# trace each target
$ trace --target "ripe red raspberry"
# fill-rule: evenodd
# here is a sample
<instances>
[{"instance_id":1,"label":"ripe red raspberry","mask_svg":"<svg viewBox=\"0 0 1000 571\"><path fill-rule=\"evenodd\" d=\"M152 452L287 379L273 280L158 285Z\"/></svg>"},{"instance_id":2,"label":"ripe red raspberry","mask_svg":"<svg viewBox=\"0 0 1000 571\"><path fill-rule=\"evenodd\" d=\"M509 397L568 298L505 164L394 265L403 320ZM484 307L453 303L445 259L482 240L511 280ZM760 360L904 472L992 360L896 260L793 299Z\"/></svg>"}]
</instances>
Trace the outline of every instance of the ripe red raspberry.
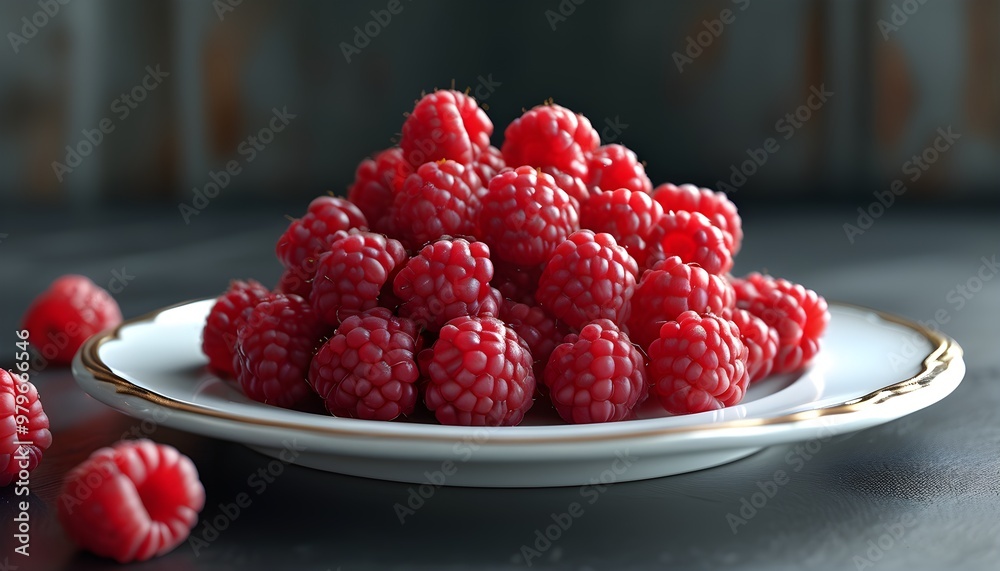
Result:
<instances>
[{"instance_id":1,"label":"ripe red raspberry","mask_svg":"<svg viewBox=\"0 0 1000 571\"><path fill-rule=\"evenodd\" d=\"M16 376L4 369L0 369L0 447L0 487L6 486L19 479L22 471L32 472L41 461L43 452L51 445L52 438L49 428L49 419L44 411L36 389L32 383L23 381L20 375Z\"/></svg>"},{"instance_id":2,"label":"ripe red raspberry","mask_svg":"<svg viewBox=\"0 0 1000 571\"><path fill-rule=\"evenodd\" d=\"M472 164L488 146L493 129L492 123L475 99L463 93L451 90L440 90L424 96L418 102L403 124L400 145L406 159L414 169L425 163L445 159L450 159L462 164Z\"/></svg>"},{"instance_id":3,"label":"ripe red raspberry","mask_svg":"<svg viewBox=\"0 0 1000 571\"><path fill-rule=\"evenodd\" d=\"M426 405L441 424L472 426L511 426L519 424L532 405L536 382L532 367L532 358L530 352L516 333L496 318L463 316L449 321L441 330L426 367L429 378L424 397Z\"/></svg>"},{"instance_id":4,"label":"ripe red raspberry","mask_svg":"<svg viewBox=\"0 0 1000 571\"><path fill-rule=\"evenodd\" d=\"M327 410L335 416L386 421L412 413L418 398L416 383L420 375L414 355L417 333L415 324L410 320L394 316L390 310L379 307L345 319L336 332L319 350L312 361L309 372L309 382L318 395L324 400Z\"/></svg>"},{"instance_id":5,"label":"ripe red raspberry","mask_svg":"<svg viewBox=\"0 0 1000 571\"><path fill-rule=\"evenodd\" d=\"M419 246L447 235L471 235L475 234L481 199L472 191L480 182L473 171L454 161L443 160L424 164L406 179L401 191L396 195L394 206L394 226L402 242Z\"/></svg>"},{"instance_id":6,"label":"ripe red raspberry","mask_svg":"<svg viewBox=\"0 0 1000 571\"><path fill-rule=\"evenodd\" d=\"M530 165L534 167L554 167L573 176L587 179L587 154L597 148L600 142L599 135L587 118L561 106L553 104L547 104L534 107L513 121L505 130L505 138L501 150L507 165Z\"/></svg>"},{"instance_id":7,"label":"ripe red raspberry","mask_svg":"<svg viewBox=\"0 0 1000 571\"><path fill-rule=\"evenodd\" d=\"M238 330L234 360L235 376L245 395L254 400L280 407L301 410L312 410L318 402L306 379L311 359L321 339L327 332L327 328L307 302L298 296L278 294L271 299L259 302L246 317L246 323Z\"/></svg>"},{"instance_id":8,"label":"ripe red raspberry","mask_svg":"<svg viewBox=\"0 0 1000 571\"><path fill-rule=\"evenodd\" d=\"M718 192L688 184L678 186L668 183L657 186L653 193L653 198L662 205L664 211L680 211L699 212L705 216L722 231L728 248L734 257L740 249L743 237L742 224L741 218L734 203L722 192Z\"/></svg>"},{"instance_id":9,"label":"ripe red raspberry","mask_svg":"<svg viewBox=\"0 0 1000 571\"><path fill-rule=\"evenodd\" d=\"M724 236L721 230L711 223L709 219L700 213L684 211L667 211L650 231L647 241L647 264L652 265L667 257L675 255L681 257L683 261L698 264L710 273L721 275L729 271L733 265L732 252L726 245Z\"/></svg>"},{"instance_id":10,"label":"ripe red raspberry","mask_svg":"<svg viewBox=\"0 0 1000 571\"><path fill-rule=\"evenodd\" d=\"M209 366L218 372L231 375L234 373L233 364L234 348L239 327L244 323L246 315L260 302L271 297L271 292L256 280L233 280L226 291L218 298L209 313L202 334L202 350L209 360Z\"/></svg>"},{"instance_id":11,"label":"ripe red raspberry","mask_svg":"<svg viewBox=\"0 0 1000 571\"><path fill-rule=\"evenodd\" d=\"M274 290L276 293L293 294L308 299L311 293L313 279L315 272L315 267L318 263L317 259L301 267L287 268L283 271Z\"/></svg>"},{"instance_id":12,"label":"ripe red raspberry","mask_svg":"<svg viewBox=\"0 0 1000 571\"><path fill-rule=\"evenodd\" d=\"M760 318L770 327L776 330L779 338L777 353L774 359L773 373L781 373L794 371L808 364L819 351L820 339L825 330L830 318L826 300L814 291L783 279L753 273L744 278L757 290L757 295L750 299L738 299L737 306ZM745 294L753 291L742 285L739 289Z\"/></svg>"},{"instance_id":13,"label":"ripe red raspberry","mask_svg":"<svg viewBox=\"0 0 1000 571\"><path fill-rule=\"evenodd\" d=\"M117 303L109 293L84 276L76 275L66 275L57 279L31 303L22 320L23 328L28 330L30 342L45 360L57 364L69 364L80 347L89 337L105 329L116 326L122 322L122 315Z\"/></svg>"},{"instance_id":14,"label":"ripe red raspberry","mask_svg":"<svg viewBox=\"0 0 1000 571\"><path fill-rule=\"evenodd\" d=\"M638 270L636 263L622 247L618 246L613 237L605 233L596 234L589 230L582 230L572 234L560 244L543 270L535 296L539 304L572 327L579 328L594 320L604 318L616 323L625 323L630 313L630 300L635 290Z\"/></svg>"},{"instance_id":15,"label":"ripe red raspberry","mask_svg":"<svg viewBox=\"0 0 1000 571\"><path fill-rule=\"evenodd\" d=\"M553 352L544 370L544 381L554 406L559 414L565 421L577 424L618 421L630 418L634 410L648 395L647 374L643 355L631 342L627 335L619 330L614 323L606 319L600 319L584 326L578 335L570 334Z\"/></svg>"},{"instance_id":16,"label":"ripe red raspberry","mask_svg":"<svg viewBox=\"0 0 1000 571\"><path fill-rule=\"evenodd\" d=\"M506 298L500 306L499 317L523 340L529 349L534 361L533 368L537 379L539 380L552 352L558 344L562 343L570 331L566 324L557 320L539 306L523 304Z\"/></svg>"},{"instance_id":17,"label":"ripe red raspberry","mask_svg":"<svg viewBox=\"0 0 1000 571\"><path fill-rule=\"evenodd\" d=\"M734 294L731 286L723 278L709 273L699 266L682 262L678 256L671 256L645 272L641 276L631 301L631 316L628 322L628 332L633 341L645 349L658 337L663 324L676 319L687 310L702 313L720 313L734 306Z\"/></svg>"},{"instance_id":18,"label":"ripe red raspberry","mask_svg":"<svg viewBox=\"0 0 1000 571\"><path fill-rule=\"evenodd\" d=\"M407 176L411 174L414 168L404 159L402 150L396 146L377 153L373 158L366 158L358 166L355 173L355 179L348 191L348 199L360 209L373 232L391 234L395 232L390 215L390 209Z\"/></svg>"},{"instance_id":19,"label":"ripe red raspberry","mask_svg":"<svg viewBox=\"0 0 1000 571\"><path fill-rule=\"evenodd\" d=\"M541 171L552 176L557 186L565 192L572 198L575 199L578 207L582 207L597 192L592 192L581 178L568 174L553 167L543 167Z\"/></svg>"},{"instance_id":20,"label":"ripe red raspberry","mask_svg":"<svg viewBox=\"0 0 1000 571\"><path fill-rule=\"evenodd\" d=\"M399 308L400 315L414 320L421 328L437 331L448 321L460 316L497 315L498 303L489 284L494 274L488 246L481 242L470 242L464 239L443 239L427 245L400 270L393 281L393 291L402 302Z\"/></svg>"},{"instance_id":21,"label":"ripe red raspberry","mask_svg":"<svg viewBox=\"0 0 1000 571\"><path fill-rule=\"evenodd\" d=\"M500 292L503 299L509 299L523 304L536 305L535 294L543 268L543 265L521 266L503 261L494 257L493 261L494 269L494 276L492 283Z\"/></svg>"},{"instance_id":22,"label":"ripe red raspberry","mask_svg":"<svg viewBox=\"0 0 1000 571\"><path fill-rule=\"evenodd\" d=\"M483 197L479 221L479 237L491 246L497 257L506 261L523 266L539 265L547 261L558 245L572 233L579 229L578 210L572 199L556 185L552 177L528 166L522 166L515 169L504 171L490 181L488 193Z\"/></svg>"},{"instance_id":23,"label":"ripe red raspberry","mask_svg":"<svg viewBox=\"0 0 1000 571\"><path fill-rule=\"evenodd\" d=\"M596 190L611 191L620 188L626 188L633 191L649 194L653 191L652 182L646 174L644 166L633 151L620 144L612 144L598 147L590 156L588 163L588 186Z\"/></svg>"},{"instance_id":24,"label":"ripe red raspberry","mask_svg":"<svg viewBox=\"0 0 1000 571\"><path fill-rule=\"evenodd\" d=\"M611 234L619 244L627 250L641 269L646 267L648 245L647 240L652 229L663 216L663 208L646 193L634 191L624 188L620 188L615 190L600 192L581 207L580 218L581 227Z\"/></svg>"},{"instance_id":25,"label":"ripe red raspberry","mask_svg":"<svg viewBox=\"0 0 1000 571\"><path fill-rule=\"evenodd\" d=\"M747 367L748 350L741 339L739 330L733 322L712 314L701 315L691 310L679 315L676 320L664 324L657 339L649 347L649 373L651 380L651 394L656 396L665 410L675 414L684 414L708 411L735 405L743 399L749 380Z\"/></svg>"},{"instance_id":26,"label":"ripe red raspberry","mask_svg":"<svg viewBox=\"0 0 1000 571\"><path fill-rule=\"evenodd\" d=\"M59 519L68 536L79 545L97 555L112 558L121 563L145 560L168 553L184 541L196 523L205 501L205 492L193 462L173 447L143 439L117 442L114 446L98 449L86 460L68 472L63 481L58 508Z\"/></svg>"},{"instance_id":27,"label":"ripe red raspberry","mask_svg":"<svg viewBox=\"0 0 1000 571\"><path fill-rule=\"evenodd\" d=\"M344 199L331 196L320 196L311 202L305 215L300 219L293 220L276 244L276 256L286 268L300 267L329 249L333 241L340 237L339 232L356 228L363 229L367 227L367 222L361 211L352 203Z\"/></svg>"},{"instance_id":28,"label":"ripe red raspberry","mask_svg":"<svg viewBox=\"0 0 1000 571\"><path fill-rule=\"evenodd\" d=\"M339 239L331 245L330 250L320 256L309 300L319 317L328 324L335 326L348 316L377 307L383 287L391 283L395 273L407 259L405 250L400 242L382 235L368 232L356 232Z\"/></svg>"},{"instance_id":29,"label":"ripe red raspberry","mask_svg":"<svg viewBox=\"0 0 1000 571\"><path fill-rule=\"evenodd\" d=\"M777 331L762 320L744 309L735 309L730 312L730 318L737 326L740 332L741 338L748 349L747 370L750 382L752 383L768 376L773 368L775 355L777 354L779 340Z\"/></svg>"},{"instance_id":30,"label":"ripe red raspberry","mask_svg":"<svg viewBox=\"0 0 1000 571\"><path fill-rule=\"evenodd\" d=\"M482 153L475 162L471 166L472 171L477 175L481 184L475 189L476 195L481 198L485 193L492 178L507 167L507 166L499 149L491 145L484 149Z\"/></svg>"}]
</instances>

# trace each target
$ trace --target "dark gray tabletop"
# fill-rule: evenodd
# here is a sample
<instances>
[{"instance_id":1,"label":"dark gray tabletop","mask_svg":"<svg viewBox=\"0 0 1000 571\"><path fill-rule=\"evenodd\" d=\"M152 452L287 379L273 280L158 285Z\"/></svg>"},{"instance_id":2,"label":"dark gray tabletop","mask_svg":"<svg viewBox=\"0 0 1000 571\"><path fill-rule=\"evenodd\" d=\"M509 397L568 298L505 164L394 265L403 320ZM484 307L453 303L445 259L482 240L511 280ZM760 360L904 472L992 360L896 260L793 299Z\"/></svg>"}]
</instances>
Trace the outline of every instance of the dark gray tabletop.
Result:
<instances>
[{"instance_id":1,"label":"dark gray tabletop","mask_svg":"<svg viewBox=\"0 0 1000 571\"><path fill-rule=\"evenodd\" d=\"M258 493L247 481L271 460L242 446L158 427L147 436L176 446L195 460L209 496L202 520L213 520L241 492L252 490L252 502L197 554L189 544L135 569L419 569L464 568L649 569L996 569L1000 558L1000 319L1000 280L986 280L980 291L960 291L1000 250L997 213L891 209L851 244L842 225L856 218L856 208L844 205L805 210L744 209L746 239L735 273L764 268L818 290L831 299L857 303L920 320L934 320L963 346L969 372L960 387L941 403L885 425L825 442L806 459L788 462L795 445L773 447L725 466L677 476L608 486L554 543L537 542L536 533L581 497L581 489L440 489L402 525L392 506L407 499L410 485L361 479L290 466ZM84 273L105 286L118 275L128 277L116 296L128 318L179 301L218 294L232 277L254 277L273 285L279 273L272 244L297 207L241 209L220 202L186 225L174 206L97 213L30 211L4 213L0 251L0 330L9 341L9 351L0 350L0 363L9 367L19 318L30 299L59 274ZM31 478L31 558L13 554L13 489L0 490L0 561L25 570L120 568L116 564L75 550L54 518L60 476L95 449L142 425L93 400L78 388L67 369L50 368L33 375L52 423L55 442ZM791 479L733 533L731 518L776 470L787 468Z\"/></svg>"}]
</instances>

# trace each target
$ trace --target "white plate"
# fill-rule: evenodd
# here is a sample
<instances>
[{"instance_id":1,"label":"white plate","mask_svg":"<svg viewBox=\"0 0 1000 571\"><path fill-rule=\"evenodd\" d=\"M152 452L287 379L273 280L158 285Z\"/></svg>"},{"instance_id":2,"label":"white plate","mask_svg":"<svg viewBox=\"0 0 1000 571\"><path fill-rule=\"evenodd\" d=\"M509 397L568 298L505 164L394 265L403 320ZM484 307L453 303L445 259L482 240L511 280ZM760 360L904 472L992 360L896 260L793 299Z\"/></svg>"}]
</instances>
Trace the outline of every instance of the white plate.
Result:
<instances>
[{"instance_id":1,"label":"white plate","mask_svg":"<svg viewBox=\"0 0 1000 571\"><path fill-rule=\"evenodd\" d=\"M960 383L965 371L961 348L951 339L899 318L855 306L831 304L832 318L817 359L804 373L771 377L752 386L742 404L718 411L679 416L661 416L647 406L638 420L590 425L567 425L538 405L521 426L492 428L444 426L428 422L377 422L297 412L258 403L243 396L235 385L210 373L200 349L200 331L213 300L203 300L169 308L133 320L89 340L75 357L73 371L84 390L101 401L133 417L200 434L242 443L267 454L323 470L365 477L434 485L509 487L563 486L646 479L702 469L739 459L769 445L820 438L871 427L921 409L947 396Z\"/></svg>"}]
</instances>

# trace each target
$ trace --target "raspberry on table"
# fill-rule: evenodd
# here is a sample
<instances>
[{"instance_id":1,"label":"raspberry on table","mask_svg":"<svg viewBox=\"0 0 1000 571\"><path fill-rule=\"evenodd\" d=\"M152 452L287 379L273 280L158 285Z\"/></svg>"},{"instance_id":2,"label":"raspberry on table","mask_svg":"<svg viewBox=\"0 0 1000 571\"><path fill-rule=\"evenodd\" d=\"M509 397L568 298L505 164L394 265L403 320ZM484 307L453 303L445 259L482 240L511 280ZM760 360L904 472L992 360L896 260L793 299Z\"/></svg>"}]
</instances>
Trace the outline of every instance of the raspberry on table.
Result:
<instances>
[{"instance_id":1,"label":"raspberry on table","mask_svg":"<svg viewBox=\"0 0 1000 571\"><path fill-rule=\"evenodd\" d=\"M493 130L493 124L474 98L455 90L439 90L422 97L408 116L402 127L400 146L406 159L414 169L427 162L449 159L465 165L472 164L490 144L489 140Z\"/></svg>"},{"instance_id":2,"label":"raspberry on table","mask_svg":"<svg viewBox=\"0 0 1000 571\"><path fill-rule=\"evenodd\" d=\"M557 104L547 104L534 107L509 124L504 133L505 139L501 149L505 162L509 165L528 165L539 168L552 167L576 177L587 179L587 155L598 147L600 140L599 135L587 118Z\"/></svg>"},{"instance_id":3,"label":"raspberry on table","mask_svg":"<svg viewBox=\"0 0 1000 571\"><path fill-rule=\"evenodd\" d=\"M552 352L570 333L569 327L549 314L540 306L520 303L510 299L505 299L500 306L499 317L504 322L525 342L533 358L534 363L533 367L537 379L542 379L541 375Z\"/></svg>"},{"instance_id":4,"label":"raspberry on table","mask_svg":"<svg viewBox=\"0 0 1000 571\"><path fill-rule=\"evenodd\" d=\"M747 369L748 350L741 339L739 330L733 322L712 314L701 315L692 311L687 311L662 326L658 337L649 347L649 373L651 381L650 395L655 395L665 410L674 414L687 414L714 410L738 404L744 397L749 380Z\"/></svg>"},{"instance_id":5,"label":"raspberry on table","mask_svg":"<svg viewBox=\"0 0 1000 571\"><path fill-rule=\"evenodd\" d=\"M21 462L26 462L25 470L32 472L41 461L43 453L52 443L49 419L44 411L36 389L31 382L22 383L20 378L4 369L0 369L0 447L0 487L6 486L17 480L22 469Z\"/></svg>"},{"instance_id":6,"label":"raspberry on table","mask_svg":"<svg viewBox=\"0 0 1000 571\"><path fill-rule=\"evenodd\" d=\"M779 339L777 331L766 324L763 320L743 309L732 309L729 319L736 324L740 332L741 338L748 349L747 369L750 384L768 376L773 368L774 360L778 350Z\"/></svg>"},{"instance_id":7,"label":"raspberry on table","mask_svg":"<svg viewBox=\"0 0 1000 571\"><path fill-rule=\"evenodd\" d=\"M539 265L546 262L561 242L579 228L578 210L574 200L558 187L551 176L529 166L522 166L501 173L490 181L488 191L483 198L479 221L479 238L488 244L497 257L511 263L526 266Z\"/></svg>"},{"instance_id":8,"label":"raspberry on table","mask_svg":"<svg viewBox=\"0 0 1000 571\"><path fill-rule=\"evenodd\" d=\"M454 319L445 324L432 348L426 367L429 379L424 396L425 403L441 424L471 426L511 426L519 424L533 403L536 381L532 368L532 357L527 347L514 331L494 317L478 317L462 316Z\"/></svg>"},{"instance_id":9,"label":"raspberry on table","mask_svg":"<svg viewBox=\"0 0 1000 571\"><path fill-rule=\"evenodd\" d=\"M477 175L481 184L473 190L480 199L486 192L491 179L507 167L502 154L499 149L491 145L486 147L476 161L471 166L472 171Z\"/></svg>"},{"instance_id":10,"label":"raspberry on table","mask_svg":"<svg viewBox=\"0 0 1000 571\"><path fill-rule=\"evenodd\" d=\"M590 189L580 177L571 175L553 167L542 167L540 170L544 173L552 176L557 186L565 192L576 201L578 207L582 207L582 205L589 201L591 197L598 193Z\"/></svg>"},{"instance_id":11,"label":"raspberry on table","mask_svg":"<svg viewBox=\"0 0 1000 571\"><path fill-rule=\"evenodd\" d=\"M630 314L630 301L636 286L638 269L635 261L615 240L610 234L603 233L597 234L590 230L581 230L572 234L560 244L544 267L535 296L539 304L571 327L580 328L594 320L604 318L616 323L625 323Z\"/></svg>"},{"instance_id":12,"label":"raspberry on table","mask_svg":"<svg viewBox=\"0 0 1000 571\"><path fill-rule=\"evenodd\" d=\"M402 187L404 181L413 171L413 167L404 159L402 148L393 147L379 152L372 158L366 158L357 167L354 181L348 190L347 199L357 206L363 214L372 232L391 234L395 232L391 219L390 210L396 195Z\"/></svg>"},{"instance_id":13,"label":"raspberry on table","mask_svg":"<svg viewBox=\"0 0 1000 571\"><path fill-rule=\"evenodd\" d=\"M321 346L311 363L308 378L312 387L324 402L328 411L335 416L386 421L411 414L418 399L417 382L420 375L415 358L417 330L415 324L407 319L394 316L389 309L378 307L345 319L331 338Z\"/></svg>"},{"instance_id":14,"label":"raspberry on table","mask_svg":"<svg viewBox=\"0 0 1000 571\"><path fill-rule=\"evenodd\" d=\"M209 313L202 334L202 350L209 360L209 366L217 372L230 375L234 374L233 364L234 348L239 327L244 323L246 315L260 302L270 298L272 294L265 286L254 280L233 280L226 291L216 300Z\"/></svg>"},{"instance_id":15,"label":"raspberry on table","mask_svg":"<svg viewBox=\"0 0 1000 571\"><path fill-rule=\"evenodd\" d=\"M362 212L352 203L345 199L331 196L319 196L311 202L306 213L302 218L293 220L276 244L276 255L285 268L289 268L303 266L309 259L314 259L327 250L333 242L342 235L337 232L355 229L366 229L368 224Z\"/></svg>"},{"instance_id":16,"label":"raspberry on table","mask_svg":"<svg viewBox=\"0 0 1000 571\"><path fill-rule=\"evenodd\" d=\"M44 359L55 364L69 364L86 339L105 329L119 325L122 321L122 315L118 304L108 292L86 277L79 275L64 275L57 279L31 303L22 320L23 328L28 330L30 342Z\"/></svg>"},{"instance_id":17,"label":"raspberry on table","mask_svg":"<svg viewBox=\"0 0 1000 571\"><path fill-rule=\"evenodd\" d=\"M653 190L653 197L663 208L665 212L682 210L692 212L699 212L705 216L722 231L728 248L734 257L740 250L743 237L742 222L736 206L724 193L688 184L677 186L666 182Z\"/></svg>"},{"instance_id":18,"label":"raspberry on table","mask_svg":"<svg viewBox=\"0 0 1000 571\"><path fill-rule=\"evenodd\" d=\"M205 492L193 462L173 447L143 439L123 441L96 451L86 460L67 473L63 481L59 497L58 517L68 536L78 545L99 556L112 558L121 563L145 560L168 553L184 541L196 523L205 501Z\"/></svg>"},{"instance_id":19,"label":"raspberry on table","mask_svg":"<svg viewBox=\"0 0 1000 571\"><path fill-rule=\"evenodd\" d=\"M605 232L612 235L618 243L634 258L640 269L646 268L648 244L647 240L653 228L663 216L663 208L645 192L630 190L626 188L620 188L615 190L599 192L581 207L580 216L580 226L597 232Z\"/></svg>"},{"instance_id":20,"label":"raspberry on table","mask_svg":"<svg viewBox=\"0 0 1000 571\"><path fill-rule=\"evenodd\" d=\"M727 246L722 231L701 213L684 211L667 211L652 228L647 240L647 262L650 266L667 257L677 255L685 262L697 264L712 274L722 275L730 271L733 265L732 251Z\"/></svg>"},{"instance_id":21,"label":"raspberry on table","mask_svg":"<svg viewBox=\"0 0 1000 571\"><path fill-rule=\"evenodd\" d=\"M571 334L555 348L545 367L543 377L553 404L559 414L565 421L578 424L619 421L632 417L634 410L648 395L648 379L643 355L632 343L627 335L610 320L599 319L585 325L578 335Z\"/></svg>"},{"instance_id":22,"label":"raspberry on table","mask_svg":"<svg viewBox=\"0 0 1000 571\"><path fill-rule=\"evenodd\" d=\"M653 189L652 182L646 174L644 165L640 162L633 151L620 144L609 144L595 149L588 159L588 186L599 191L611 191L620 188L625 188L635 192L650 194Z\"/></svg>"},{"instance_id":23,"label":"raspberry on table","mask_svg":"<svg viewBox=\"0 0 1000 571\"><path fill-rule=\"evenodd\" d=\"M446 235L471 235L475 234L480 205L479 196L472 190L480 184L475 172L452 160L424 163L407 178L401 190L395 197L393 226L402 242L420 246Z\"/></svg>"}]
</instances>

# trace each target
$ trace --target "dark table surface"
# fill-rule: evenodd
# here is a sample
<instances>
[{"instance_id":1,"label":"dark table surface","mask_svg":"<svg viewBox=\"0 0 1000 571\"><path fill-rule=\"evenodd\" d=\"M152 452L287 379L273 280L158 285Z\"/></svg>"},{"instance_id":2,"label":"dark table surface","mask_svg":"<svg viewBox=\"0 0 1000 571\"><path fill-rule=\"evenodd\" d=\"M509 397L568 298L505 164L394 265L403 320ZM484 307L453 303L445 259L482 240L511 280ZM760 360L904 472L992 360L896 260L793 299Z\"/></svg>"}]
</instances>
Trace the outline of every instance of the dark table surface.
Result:
<instances>
[{"instance_id":1,"label":"dark table surface","mask_svg":"<svg viewBox=\"0 0 1000 571\"><path fill-rule=\"evenodd\" d=\"M623 569L998 569L1000 549L1000 280L988 281L960 307L951 290L969 281L1000 249L998 211L909 210L898 204L850 243L842 225L857 219L856 205L798 210L744 209L746 240L735 273L764 269L807 285L833 299L865 305L918 320L940 319L942 329L962 344L969 372L960 387L943 402L888 424L829 441L734 535L726 518L785 462L794 445L776 446L724 466L678 476L613 485L530 566L572 570ZM291 465L207 547L196 553L188 544L135 569L358 569L525 568L520 546L534 544L536 531L578 497L580 489L441 489L401 526L392 505L405 501L410 485L343 476ZM10 366L19 319L31 298L59 274L83 273L105 287L117 274L133 276L116 296L127 318L179 301L217 295L232 277L254 277L273 285L279 273L272 246L291 215L305 207L246 209L219 203L185 224L175 206L109 211L6 211L0 220L0 337L8 339L9 351L0 350L0 364ZM66 368L50 368L32 373L51 421L55 441L31 479L31 556L13 553L14 499L12 487L0 491L0 569L106 569L120 566L77 550L62 533L54 514L61 475L97 448L113 442L140 424L83 394ZM149 437L175 446L195 460L208 493L203 518L214 517L270 459L239 445L157 427Z\"/></svg>"}]
</instances>

